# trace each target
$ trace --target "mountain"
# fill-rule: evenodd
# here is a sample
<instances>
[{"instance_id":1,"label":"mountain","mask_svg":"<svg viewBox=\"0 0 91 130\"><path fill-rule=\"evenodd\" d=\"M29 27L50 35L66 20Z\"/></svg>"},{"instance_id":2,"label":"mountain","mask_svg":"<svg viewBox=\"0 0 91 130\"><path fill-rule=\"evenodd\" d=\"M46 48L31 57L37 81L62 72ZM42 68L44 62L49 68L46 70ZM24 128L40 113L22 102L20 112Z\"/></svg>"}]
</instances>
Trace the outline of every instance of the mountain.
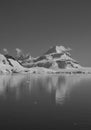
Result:
<instances>
[{"instance_id":1,"label":"mountain","mask_svg":"<svg viewBox=\"0 0 91 130\"><path fill-rule=\"evenodd\" d=\"M20 63L13 57L9 55L4 55L0 54L0 74L5 73L12 73L16 72L14 73L19 72L27 71L29 69L22 67L24 66L20 65Z\"/></svg>"},{"instance_id":2,"label":"mountain","mask_svg":"<svg viewBox=\"0 0 91 130\"><path fill-rule=\"evenodd\" d=\"M42 67L55 70L62 69L67 69L76 68L74 69L78 68L82 68L81 67L78 62L71 58L71 54L68 52L72 49L68 48L66 48L63 46L58 45L60 46L55 46L51 47L48 51L43 54L43 55L36 58L32 58L32 61L30 58L30 61L26 62L22 62L22 65L25 67L31 68L32 67Z\"/></svg>"},{"instance_id":3,"label":"mountain","mask_svg":"<svg viewBox=\"0 0 91 130\"><path fill-rule=\"evenodd\" d=\"M12 67L4 55L0 54L0 74L3 73L11 73L12 71Z\"/></svg>"},{"instance_id":4,"label":"mountain","mask_svg":"<svg viewBox=\"0 0 91 130\"><path fill-rule=\"evenodd\" d=\"M50 54L57 53L67 52L71 50L72 49L68 48L67 49L63 46L57 45L59 46L54 46L50 47L48 51L45 53L46 55Z\"/></svg>"},{"instance_id":5,"label":"mountain","mask_svg":"<svg viewBox=\"0 0 91 130\"><path fill-rule=\"evenodd\" d=\"M21 73L27 73L25 72L34 73L43 73L41 74L47 73L51 73L55 72L55 71L48 69L47 69L43 67L35 67L31 68L23 67L22 64L21 64L13 57L7 54L8 55L4 55L0 54L0 74L6 74Z\"/></svg>"},{"instance_id":6,"label":"mountain","mask_svg":"<svg viewBox=\"0 0 91 130\"><path fill-rule=\"evenodd\" d=\"M66 48L63 46L57 45L59 46L54 46L48 49L48 51L47 51L42 55L35 58L31 57L30 54L20 57L15 57L15 58L8 54L2 55L4 54L0 54L0 74L17 73L27 73L25 72L32 73L43 73L41 74L48 73L91 73L91 68L82 67L78 62L71 57L70 50L71 50L70 48Z\"/></svg>"}]
</instances>

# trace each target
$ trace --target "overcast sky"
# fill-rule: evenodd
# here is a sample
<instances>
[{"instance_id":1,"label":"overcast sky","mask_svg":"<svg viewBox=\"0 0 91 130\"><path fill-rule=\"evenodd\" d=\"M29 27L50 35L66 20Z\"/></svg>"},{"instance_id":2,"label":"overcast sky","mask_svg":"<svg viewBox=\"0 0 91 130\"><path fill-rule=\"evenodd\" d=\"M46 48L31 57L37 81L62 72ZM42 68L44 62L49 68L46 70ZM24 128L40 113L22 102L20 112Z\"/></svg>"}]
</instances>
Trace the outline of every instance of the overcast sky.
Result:
<instances>
[{"instance_id":1,"label":"overcast sky","mask_svg":"<svg viewBox=\"0 0 91 130\"><path fill-rule=\"evenodd\" d=\"M86 66L91 66L91 3L85 2L80 2L80 0L78 2L73 0L73 2L71 1L67 1L63 0L63 2L60 0L60 2L56 0L55 1L39 0L11 0L13 1L6 0L6 2L2 0L2 3L0 0L0 51L4 48L8 48L8 50L12 53L14 52L14 48L21 48L26 52L30 52L33 57L40 55L46 51L50 46L59 44L64 46L72 48L72 52L71 53L73 58L80 62L81 65Z\"/></svg>"}]
</instances>

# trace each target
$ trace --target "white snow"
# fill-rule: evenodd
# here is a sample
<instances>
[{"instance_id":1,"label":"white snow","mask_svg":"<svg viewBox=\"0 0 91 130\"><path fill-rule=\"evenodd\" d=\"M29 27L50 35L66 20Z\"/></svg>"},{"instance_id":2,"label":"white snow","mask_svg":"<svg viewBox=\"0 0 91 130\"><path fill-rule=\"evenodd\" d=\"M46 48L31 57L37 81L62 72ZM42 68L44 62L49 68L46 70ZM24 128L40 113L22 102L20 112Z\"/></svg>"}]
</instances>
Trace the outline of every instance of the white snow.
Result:
<instances>
[{"instance_id":1,"label":"white snow","mask_svg":"<svg viewBox=\"0 0 91 130\"><path fill-rule=\"evenodd\" d=\"M70 51L72 49L68 48L67 50L64 46L56 46L56 51L57 53L61 53L66 51Z\"/></svg>"},{"instance_id":2,"label":"white snow","mask_svg":"<svg viewBox=\"0 0 91 130\"><path fill-rule=\"evenodd\" d=\"M5 74L10 73L12 73L12 66L9 65L9 63L4 55L0 54L0 74L5 73Z\"/></svg>"},{"instance_id":3,"label":"white snow","mask_svg":"<svg viewBox=\"0 0 91 130\"><path fill-rule=\"evenodd\" d=\"M73 59L64 53L61 57L60 60L72 60L73 62Z\"/></svg>"},{"instance_id":4,"label":"white snow","mask_svg":"<svg viewBox=\"0 0 91 130\"><path fill-rule=\"evenodd\" d=\"M7 74L12 73L12 68L13 70L12 66L11 66L7 64L7 65L0 63L0 74L4 74L3 73Z\"/></svg>"},{"instance_id":5,"label":"white snow","mask_svg":"<svg viewBox=\"0 0 91 130\"><path fill-rule=\"evenodd\" d=\"M21 66L18 62L12 59L8 59L13 66L13 69L16 71L20 71L25 69L25 68Z\"/></svg>"},{"instance_id":6,"label":"white snow","mask_svg":"<svg viewBox=\"0 0 91 130\"><path fill-rule=\"evenodd\" d=\"M0 55L0 64L9 64L5 56L1 54Z\"/></svg>"}]
</instances>

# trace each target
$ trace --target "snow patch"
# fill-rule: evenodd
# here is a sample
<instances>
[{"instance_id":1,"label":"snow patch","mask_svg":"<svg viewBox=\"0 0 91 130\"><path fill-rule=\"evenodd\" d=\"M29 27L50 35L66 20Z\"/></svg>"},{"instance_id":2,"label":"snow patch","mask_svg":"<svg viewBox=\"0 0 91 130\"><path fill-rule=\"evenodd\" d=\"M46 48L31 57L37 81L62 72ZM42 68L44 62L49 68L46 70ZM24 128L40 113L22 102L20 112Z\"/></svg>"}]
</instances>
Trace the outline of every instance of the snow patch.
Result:
<instances>
[{"instance_id":1,"label":"snow patch","mask_svg":"<svg viewBox=\"0 0 91 130\"><path fill-rule=\"evenodd\" d=\"M67 52L65 51L70 51L72 49L68 48L67 50L64 46L56 46L56 52L58 53Z\"/></svg>"}]
</instances>

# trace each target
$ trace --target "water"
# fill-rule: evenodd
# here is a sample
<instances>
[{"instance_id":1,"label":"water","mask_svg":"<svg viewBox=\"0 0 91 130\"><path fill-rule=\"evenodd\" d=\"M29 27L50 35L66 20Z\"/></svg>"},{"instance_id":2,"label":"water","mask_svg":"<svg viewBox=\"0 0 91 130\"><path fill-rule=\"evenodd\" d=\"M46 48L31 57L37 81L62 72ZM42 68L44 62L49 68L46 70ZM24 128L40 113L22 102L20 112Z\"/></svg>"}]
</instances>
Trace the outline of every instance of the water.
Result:
<instances>
[{"instance_id":1,"label":"water","mask_svg":"<svg viewBox=\"0 0 91 130\"><path fill-rule=\"evenodd\" d=\"M1 75L0 78L0 129L13 129L11 130L17 129L21 130L25 129L38 130L42 130L47 129L45 130L68 129L76 130L82 129L82 130L86 129L86 130L91 128L91 76L89 75L37 75L17 75L17 74L12 76L8 75Z\"/></svg>"}]
</instances>

